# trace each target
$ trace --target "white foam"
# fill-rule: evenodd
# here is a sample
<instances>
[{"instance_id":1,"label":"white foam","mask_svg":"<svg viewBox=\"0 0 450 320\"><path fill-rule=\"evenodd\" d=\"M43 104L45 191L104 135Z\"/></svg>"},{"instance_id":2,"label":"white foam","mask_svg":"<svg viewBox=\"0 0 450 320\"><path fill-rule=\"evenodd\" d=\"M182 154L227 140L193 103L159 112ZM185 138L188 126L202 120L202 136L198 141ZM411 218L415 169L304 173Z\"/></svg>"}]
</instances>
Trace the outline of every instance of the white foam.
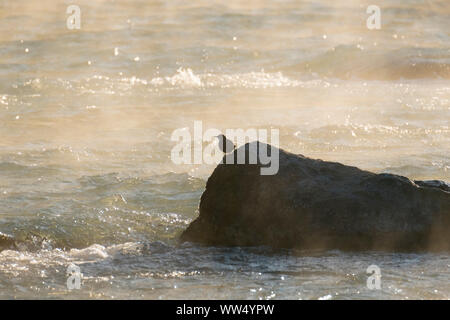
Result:
<instances>
[{"instance_id":1,"label":"white foam","mask_svg":"<svg viewBox=\"0 0 450 320\"><path fill-rule=\"evenodd\" d=\"M95 244L83 249L71 249L69 253L70 257L86 260L105 259L109 256L105 247L101 245L97 244Z\"/></svg>"}]
</instances>

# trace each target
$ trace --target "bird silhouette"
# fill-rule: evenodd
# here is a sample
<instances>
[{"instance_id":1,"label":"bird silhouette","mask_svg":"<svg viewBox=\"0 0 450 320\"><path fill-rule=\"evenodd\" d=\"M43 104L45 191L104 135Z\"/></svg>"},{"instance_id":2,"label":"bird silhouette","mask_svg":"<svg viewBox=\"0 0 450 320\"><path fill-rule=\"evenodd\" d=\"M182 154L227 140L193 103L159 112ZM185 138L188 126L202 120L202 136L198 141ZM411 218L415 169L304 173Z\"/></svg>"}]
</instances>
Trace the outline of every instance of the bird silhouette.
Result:
<instances>
[{"instance_id":1,"label":"bird silhouette","mask_svg":"<svg viewBox=\"0 0 450 320\"><path fill-rule=\"evenodd\" d=\"M215 137L219 140L218 141L219 148L222 152L227 153L229 153L233 151L235 148L235 147L234 143L230 140L226 138L227 137L222 134L219 135Z\"/></svg>"}]
</instances>

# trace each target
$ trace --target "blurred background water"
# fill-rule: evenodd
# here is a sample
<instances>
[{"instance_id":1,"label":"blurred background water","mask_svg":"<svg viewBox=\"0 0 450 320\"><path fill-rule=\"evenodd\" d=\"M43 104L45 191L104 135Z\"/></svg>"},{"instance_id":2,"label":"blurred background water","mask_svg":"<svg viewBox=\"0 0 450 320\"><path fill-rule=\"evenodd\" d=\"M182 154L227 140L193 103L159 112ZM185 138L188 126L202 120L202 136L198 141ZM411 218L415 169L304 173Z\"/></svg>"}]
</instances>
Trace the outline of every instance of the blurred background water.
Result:
<instances>
[{"instance_id":1,"label":"blurred background water","mask_svg":"<svg viewBox=\"0 0 450 320\"><path fill-rule=\"evenodd\" d=\"M1 0L0 5L0 231L25 241L24 247L0 252L0 298L115 298L174 299L180 298L291 299L448 299L450 295L450 257L448 253L425 254L274 251L268 248L208 248L190 244L178 245L178 236L197 215L198 202L214 165L175 165L170 159L172 130L192 127L195 120L202 120L204 129L279 128L281 148L315 158L338 161L372 171L400 174L416 179L450 179L450 6L447 0L390 0L377 3L361 0L331 1L252 0L244 1L228 0L164 1L144 0L122 1L102 0L54 1ZM81 290L66 289L66 268L71 262L79 265L84 276ZM382 271L382 290L368 290L366 268L375 263ZM366 8L372 4L381 6L381 30L368 30ZM66 8L73 3L81 8L81 30L68 30Z\"/></svg>"}]
</instances>

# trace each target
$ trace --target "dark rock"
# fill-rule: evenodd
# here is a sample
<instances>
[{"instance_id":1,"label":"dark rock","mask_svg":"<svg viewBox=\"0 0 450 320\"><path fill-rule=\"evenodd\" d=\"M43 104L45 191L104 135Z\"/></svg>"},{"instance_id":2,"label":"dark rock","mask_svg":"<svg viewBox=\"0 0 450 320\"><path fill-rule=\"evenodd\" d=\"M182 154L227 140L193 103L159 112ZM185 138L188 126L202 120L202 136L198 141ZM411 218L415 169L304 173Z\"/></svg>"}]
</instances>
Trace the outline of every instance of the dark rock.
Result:
<instances>
[{"instance_id":1,"label":"dark rock","mask_svg":"<svg viewBox=\"0 0 450 320\"><path fill-rule=\"evenodd\" d=\"M407 251L416 250L450 250L450 192L445 188L449 185L440 181L412 181L405 177L391 174L377 174L338 163L312 159L286 152L279 149L279 172L275 175L260 175L261 164L219 164L209 178L200 202L200 216L191 223L181 236L181 240L219 246L245 246L266 245L279 248ZM249 143L242 147L249 151Z\"/></svg>"},{"instance_id":2,"label":"dark rock","mask_svg":"<svg viewBox=\"0 0 450 320\"><path fill-rule=\"evenodd\" d=\"M0 251L8 249L14 249L16 248L15 243L15 241L13 237L6 234L0 232Z\"/></svg>"},{"instance_id":3,"label":"dark rock","mask_svg":"<svg viewBox=\"0 0 450 320\"><path fill-rule=\"evenodd\" d=\"M445 191L450 192L450 184L447 183L443 181L437 180L430 180L424 181L416 180L413 182L420 186L424 187L428 187L437 188Z\"/></svg>"}]
</instances>

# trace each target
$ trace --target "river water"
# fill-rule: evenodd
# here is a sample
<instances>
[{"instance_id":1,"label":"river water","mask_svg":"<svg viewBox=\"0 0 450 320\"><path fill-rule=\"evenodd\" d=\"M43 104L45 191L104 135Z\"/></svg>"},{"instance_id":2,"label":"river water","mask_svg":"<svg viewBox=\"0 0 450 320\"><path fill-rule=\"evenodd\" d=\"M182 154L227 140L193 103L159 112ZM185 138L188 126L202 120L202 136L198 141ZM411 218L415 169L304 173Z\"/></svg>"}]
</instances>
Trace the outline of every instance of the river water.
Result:
<instances>
[{"instance_id":1,"label":"river water","mask_svg":"<svg viewBox=\"0 0 450 320\"><path fill-rule=\"evenodd\" d=\"M450 6L447 0L390 0L381 2L381 30L368 30L366 9L373 1L206 0L184 1L101 1L1 0L0 5L0 232L16 237L22 244L15 250L0 251L0 298L209 299L450 299L450 257L449 253L323 252L274 251L269 248L212 248L178 243L178 236L198 214L198 203L213 164L178 165L171 161L171 133L177 129L193 130L194 121L202 121L203 128L279 129L281 148L315 158L337 161L372 171L395 173L415 179L450 179ZM79 267L83 275L80 289L68 290L66 270L71 263ZM381 290L368 290L366 268L374 264L381 268ZM68 29L66 8L75 3L81 10L81 29Z\"/></svg>"}]
</instances>

